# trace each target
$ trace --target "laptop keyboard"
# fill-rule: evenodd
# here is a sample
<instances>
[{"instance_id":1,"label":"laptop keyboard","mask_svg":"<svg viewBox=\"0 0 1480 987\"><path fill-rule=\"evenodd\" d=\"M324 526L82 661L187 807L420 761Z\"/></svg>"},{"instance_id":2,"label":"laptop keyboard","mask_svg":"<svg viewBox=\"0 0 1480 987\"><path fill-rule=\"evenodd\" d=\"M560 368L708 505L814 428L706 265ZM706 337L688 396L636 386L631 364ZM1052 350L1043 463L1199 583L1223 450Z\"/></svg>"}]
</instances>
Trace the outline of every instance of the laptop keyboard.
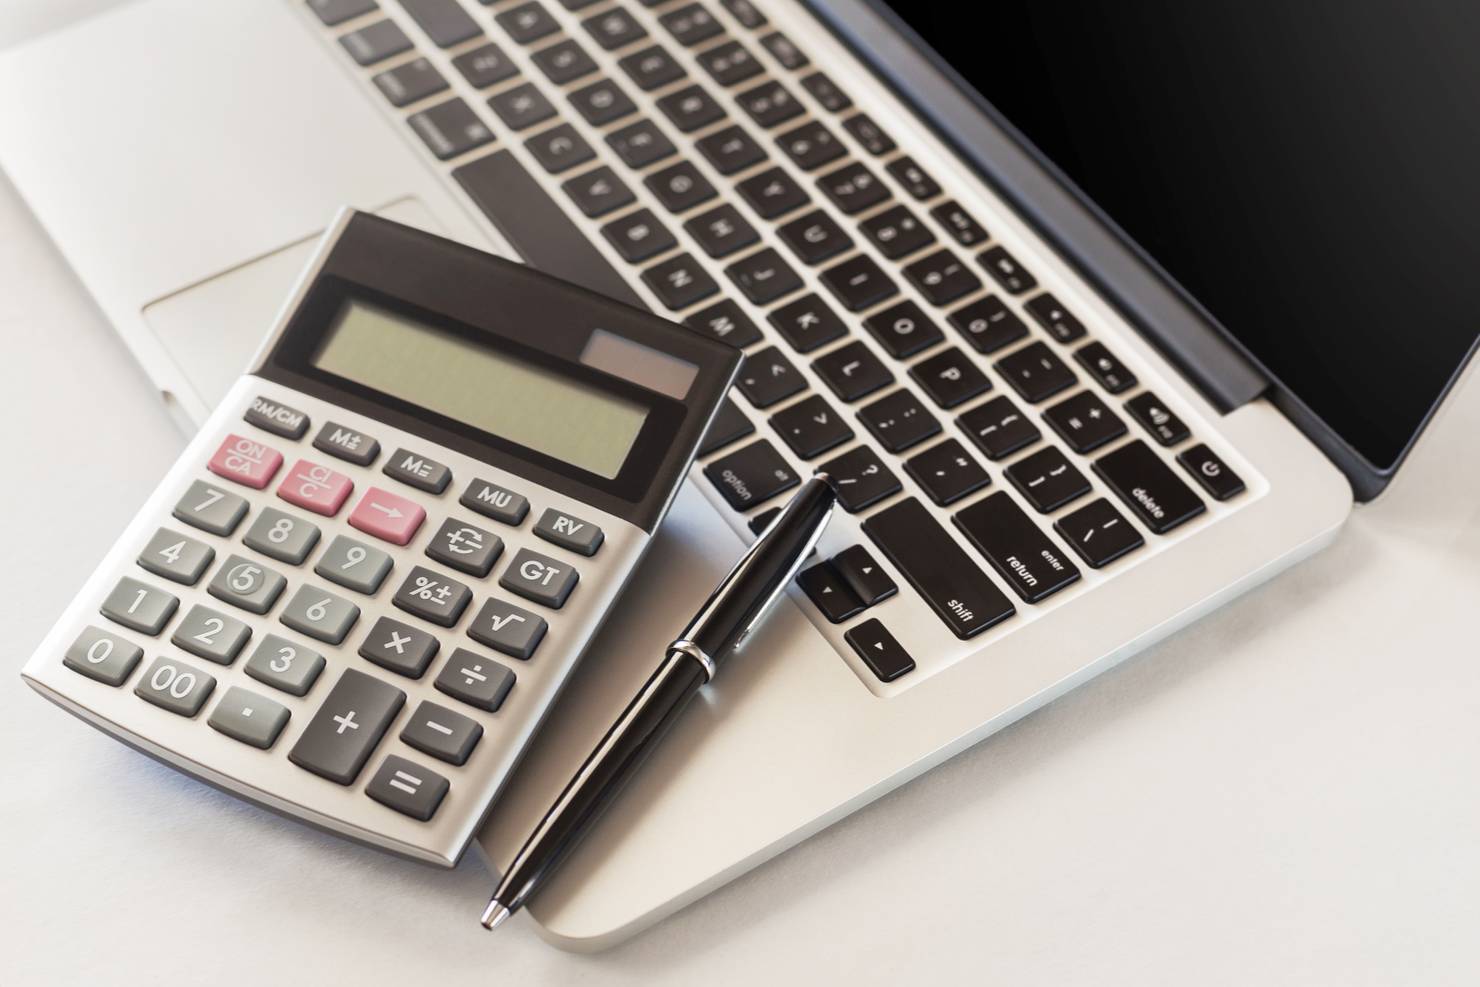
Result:
<instances>
[{"instance_id":1,"label":"laptop keyboard","mask_svg":"<svg viewBox=\"0 0 1480 987\"><path fill-rule=\"evenodd\" d=\"M633 304L647 305L633 286L641 282L674 319L746 351L739 379L701 447L702 473L728 505L758 532L807 470L827 470L866 540L804 570L798 585L878 683L908 682L920 656L911 654L912 621L937 620L963 641L1042 606L1091 571L1115 566L1208 511L1204 496L1223 502L1244 493L1245 483L1067 307L959 200L970 196L919 164L927 149L904 147L749 0L558 0L397 0L307 0L310 9L488 220L531 265ZM900 589L873 554L884 557L908 585Z\"/></svg>"}]
</instances>

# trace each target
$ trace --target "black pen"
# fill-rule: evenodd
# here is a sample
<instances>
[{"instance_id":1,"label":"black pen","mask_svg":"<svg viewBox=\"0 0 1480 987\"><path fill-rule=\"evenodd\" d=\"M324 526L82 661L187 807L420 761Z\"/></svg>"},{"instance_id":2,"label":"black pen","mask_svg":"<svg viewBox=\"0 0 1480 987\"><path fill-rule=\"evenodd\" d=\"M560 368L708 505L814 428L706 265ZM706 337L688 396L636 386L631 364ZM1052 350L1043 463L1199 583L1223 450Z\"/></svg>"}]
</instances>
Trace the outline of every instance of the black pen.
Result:
<instances>
[{"instance_id":1,"label":"black pen","mask_svg":"<svg viewBox=\"0 0 1480 987\"><path fill-rule=\"evenodd\" d=\"M812 552L836 505L836 494L827 475L819 473L806 482L720 584L681 635L667 649L666 657L573 777L515 857L481 917L482 925L491 931L506 921L554 872L661 739L699 688L714 678L719 663L742 642Z\"/></svg>"}]
</instances>

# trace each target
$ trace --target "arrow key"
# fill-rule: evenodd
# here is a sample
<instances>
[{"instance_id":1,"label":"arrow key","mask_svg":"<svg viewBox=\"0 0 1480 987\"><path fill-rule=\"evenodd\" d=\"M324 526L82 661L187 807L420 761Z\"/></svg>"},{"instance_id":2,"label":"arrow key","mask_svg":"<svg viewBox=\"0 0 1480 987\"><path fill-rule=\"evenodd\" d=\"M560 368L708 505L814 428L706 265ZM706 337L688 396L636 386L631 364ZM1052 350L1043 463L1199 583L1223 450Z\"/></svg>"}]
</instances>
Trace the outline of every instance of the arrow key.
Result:
<instances>
[{"instance_id":1,"label":"arrow key","mask_svg":"<svg viewBox=\"0 0 1480 987\"><path fill-rule=\"evenodd\" d=\"M881 681L890 682L913 670L916 664L899 643L877 619L870 619L844 633L845 639Z\"/></svg>"},{"instance_id":2,"label":"arrow key","mask_svg":"<svg viewBox=\"0 0 1480 987\"><path fill-rule=\"evenodd\" d=\"M803 571L797 576L797 583L828 620L832 623L839 623L859 613L864 609L864 605L830 562L822 562Z\"/></svg>"},{"instance_id":3,"label":"arrow key","mask_svg":"<svg viewBox=\"0 0 1480 987\"><path fill-rule=\"evenodd\" d=\"M374 536L398 545L406 545L413 538L426 516L425 510L414 502L379 488L371 487L366 492L348 519L351 526Z\"/></svg>"},{"instance_id":4,"label":"arrow key","mask_svg":"<svg viewBox=\"0 0 1480 987\"><path fill-rule=\"evenodd\" d=\"M871 607L898 593L898 586L862 545L855 545L834 556L831 561L834 568L866 607Z\"/></svg>"}]
</instances>

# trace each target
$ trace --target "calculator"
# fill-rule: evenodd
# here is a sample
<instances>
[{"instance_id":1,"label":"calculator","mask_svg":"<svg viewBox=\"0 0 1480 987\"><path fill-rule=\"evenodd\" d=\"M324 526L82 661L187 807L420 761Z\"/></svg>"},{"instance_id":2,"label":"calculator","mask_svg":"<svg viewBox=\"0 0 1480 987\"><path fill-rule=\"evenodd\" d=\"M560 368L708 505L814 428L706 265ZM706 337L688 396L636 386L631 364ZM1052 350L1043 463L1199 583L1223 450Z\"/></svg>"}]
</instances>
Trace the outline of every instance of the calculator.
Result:
<instances>
[{"instance_id":1,"label":"calculator","mask_svg":"<svg viewBox=\"0 0 1480 987\"><path fill-rule=\"evenodd\" d=\"M649 314L463 245L349 209L337 218L253 362L121 536L22 672L41 694L127 744L234 794L321 828L411 858L451 867L460 856L605 616L612 611L670 504L740 363L739 351Z\"/></svg>"}]
</instances>

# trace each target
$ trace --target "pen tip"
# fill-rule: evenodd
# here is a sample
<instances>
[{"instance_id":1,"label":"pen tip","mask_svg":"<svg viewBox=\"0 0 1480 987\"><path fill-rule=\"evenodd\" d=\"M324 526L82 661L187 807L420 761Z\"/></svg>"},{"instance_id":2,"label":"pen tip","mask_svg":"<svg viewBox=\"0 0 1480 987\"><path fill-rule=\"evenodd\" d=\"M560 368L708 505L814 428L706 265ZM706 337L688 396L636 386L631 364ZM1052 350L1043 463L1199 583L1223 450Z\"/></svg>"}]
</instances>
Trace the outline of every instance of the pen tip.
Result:
<instances>
[{"instance_id":1,"label":"pen tip","mask_svg":"<svg viewBox=\"0 0 1480 987\"><path fill-rule=\"evenodd\" d=\"M490 900L482 915L480 921L484 928L491 931L496 929L508 919L512 913L507 907L495 900Z\"/></svg>"}]
</instances>

